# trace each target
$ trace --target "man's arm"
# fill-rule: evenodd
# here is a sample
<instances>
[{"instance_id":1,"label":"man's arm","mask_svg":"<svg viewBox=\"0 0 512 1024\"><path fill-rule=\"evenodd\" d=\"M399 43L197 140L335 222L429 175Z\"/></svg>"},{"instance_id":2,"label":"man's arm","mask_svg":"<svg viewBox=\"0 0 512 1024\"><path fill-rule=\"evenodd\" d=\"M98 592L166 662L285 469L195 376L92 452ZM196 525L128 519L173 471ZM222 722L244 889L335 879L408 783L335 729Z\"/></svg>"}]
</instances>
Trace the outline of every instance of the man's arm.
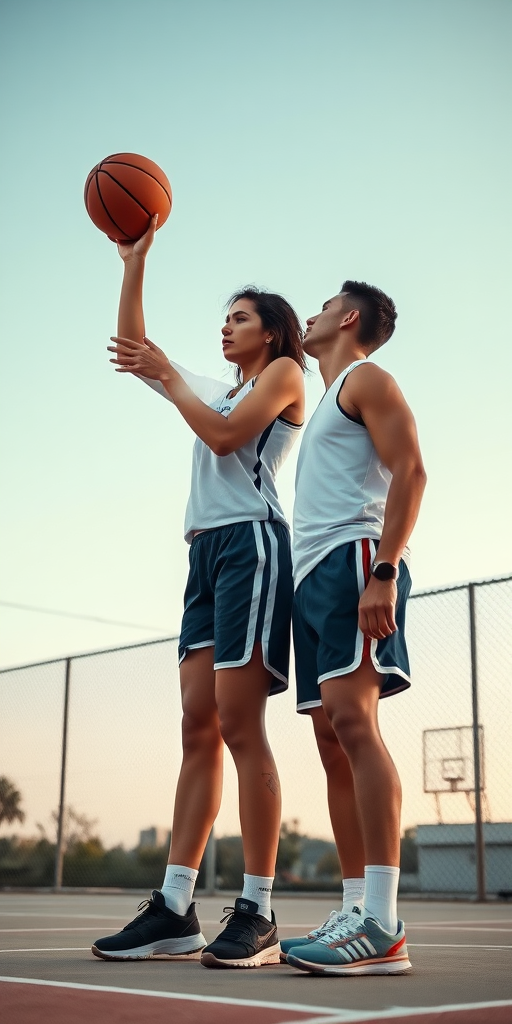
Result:
<instances>
[{"instance_id":1,"label":"man's arm","mask_svg":"<svg viewBox=\"0 0 512 1024\"><path fill-rule=\"evenodd\" d=\"M343 398L348 400L352 410L359 414L368 430L379 457L392 474L392 478L386 503L383 529L378 551L378 560L398 564L416 521L426 483L426 476L420 451L414 417L394 379L386 372L373 364L366 364L353 370L345 383L350 386L343 390ZM396 628L394 613L396 601L396 581L381 581L372 576L361 598L359 606L359 628L367 635L379 639L392 633Z\"/></svg>"}]
</instances>

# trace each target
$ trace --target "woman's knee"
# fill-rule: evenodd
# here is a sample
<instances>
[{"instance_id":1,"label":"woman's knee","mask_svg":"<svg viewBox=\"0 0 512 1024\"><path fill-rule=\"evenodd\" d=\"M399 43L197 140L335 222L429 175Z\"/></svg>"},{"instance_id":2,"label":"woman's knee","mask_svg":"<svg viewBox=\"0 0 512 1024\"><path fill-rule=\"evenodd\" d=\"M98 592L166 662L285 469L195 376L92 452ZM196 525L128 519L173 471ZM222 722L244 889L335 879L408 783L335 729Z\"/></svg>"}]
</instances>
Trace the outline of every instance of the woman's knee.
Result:
<instances>
[{"instance_id":1,"label":"woman's knee","mask_svg":"<svg viewBox=\"0 0 512 1024\"><path fill-rule=\"evenodd\" d=\"M182 720L182 744L184 753L202 750L210 754L222 746L222 738L220 730L218 717L216 714L200 715L184 709Z\"/></svg>"},{"instance_id":2,"label":"woman's knee","mask_svg":"<svg viewBox=\"0 0 512 1024\"><path fill-rule=\"evenodd\" d=\"M221 734L223 741L232 753L241 752L248 747L251 739L251 730L245 722L232 713L224 713L220 712L219 717L220 734Z\"/></svg>"}]
</instances>

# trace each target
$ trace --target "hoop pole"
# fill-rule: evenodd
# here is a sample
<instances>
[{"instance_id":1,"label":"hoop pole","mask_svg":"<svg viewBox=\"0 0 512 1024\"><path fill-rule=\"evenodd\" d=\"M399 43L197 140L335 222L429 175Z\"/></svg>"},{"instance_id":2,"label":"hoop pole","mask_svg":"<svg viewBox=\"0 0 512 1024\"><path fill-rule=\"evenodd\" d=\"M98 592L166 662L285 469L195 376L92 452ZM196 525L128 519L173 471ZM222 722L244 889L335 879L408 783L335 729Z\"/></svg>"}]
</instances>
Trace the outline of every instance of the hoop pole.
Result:
<instances>
[{"instance_id":1,"label":"hoop pole","mask_svg":"<svg viewBox=\"0 0 512 1024\"><path fill-rule=\"evenodd\" d=\"M470 644L471 666L473 751L475 786L475 832L477 899L481 902L486 902L485 859L485 849L482 819L480 735L478 707L477 641L475 595L475 585L471 582L468 587L469 608Z\"/></svg>"},{"instance_id":2,"label":"hoop pole","mask_svg":"<svg viewBox=\"0 0 512 1024\"><path fill-rule=\"evenodd\" d=\"M59 892L62 888L64 844L65 792L66 774L67 744L69 701L71 659L67 657L66 661L62 742L61 767L60 792L58 818L57 838L55 860L54 891Z\"/></svg>"}]
</instances>

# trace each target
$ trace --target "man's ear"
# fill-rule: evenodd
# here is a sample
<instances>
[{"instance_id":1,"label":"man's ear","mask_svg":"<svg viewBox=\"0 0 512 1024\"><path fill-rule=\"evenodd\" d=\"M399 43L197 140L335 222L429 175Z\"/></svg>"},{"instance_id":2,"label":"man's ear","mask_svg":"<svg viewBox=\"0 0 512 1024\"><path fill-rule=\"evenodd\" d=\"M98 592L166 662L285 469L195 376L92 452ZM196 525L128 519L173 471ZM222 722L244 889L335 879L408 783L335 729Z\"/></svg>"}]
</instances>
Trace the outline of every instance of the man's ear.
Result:
<instances>
[{"instance_id":1,"label":"man's ear","mask_svg":"<svg viewBox=\"0 0 512 1024\"><path fill-rule=\"evenodd\" d=\"M340 324L340 328L346 327L354 325L359 318L359 309L353 309L346 312Z\"/></svg>"}]
</instances>

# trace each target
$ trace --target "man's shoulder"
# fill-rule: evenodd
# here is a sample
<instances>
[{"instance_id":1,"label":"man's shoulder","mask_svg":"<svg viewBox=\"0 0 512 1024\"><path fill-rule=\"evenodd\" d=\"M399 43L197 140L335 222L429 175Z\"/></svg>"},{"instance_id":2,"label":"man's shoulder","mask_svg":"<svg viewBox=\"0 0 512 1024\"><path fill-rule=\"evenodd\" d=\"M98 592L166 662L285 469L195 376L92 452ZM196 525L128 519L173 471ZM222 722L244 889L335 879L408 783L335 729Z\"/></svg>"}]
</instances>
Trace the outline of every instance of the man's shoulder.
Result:
<instances>
[{"instance_id":1,"label":"man's shoulder","mask_svg":"<svg viewBox=\"0 0 512 1024\"><path fill-rule=\"evenodd\" d=\"M356 366L350 372L343 383L343 394L352 396L361 395L374 396L380 394L391 394L399 392L399 388L395 379L390 373L375 363L367 361Z\"/></svg>"},{"instance_id":2,"label":"man's shoulder","mask_svg":"<svg viewBox=\"0 0 512 1024\"><path fill-rule=\"evenodd\" d=\"M367 360L357 364L349 373L346 379L348 385L349 381L364 385L372 384L378 381L397 383L391 374L376 363Z\"/></svg>"}]
</instances>

